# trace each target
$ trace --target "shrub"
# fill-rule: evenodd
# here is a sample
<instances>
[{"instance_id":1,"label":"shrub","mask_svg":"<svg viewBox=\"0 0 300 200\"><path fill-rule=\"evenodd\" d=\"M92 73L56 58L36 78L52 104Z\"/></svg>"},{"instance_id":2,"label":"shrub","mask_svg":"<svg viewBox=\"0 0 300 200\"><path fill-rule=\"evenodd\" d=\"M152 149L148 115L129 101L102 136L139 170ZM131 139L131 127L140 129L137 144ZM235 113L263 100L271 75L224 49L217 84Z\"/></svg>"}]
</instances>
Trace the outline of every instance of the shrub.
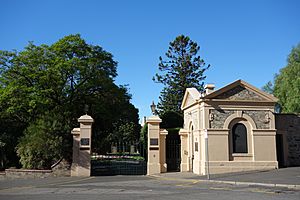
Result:
<instances>
[{"instance_id":1,"label":"shrub","mask_svg":"<svg viewBox=\"0 0 300 200\"><path fill-rule=\"evenodd\" d=\"M160 116L162 120L161 127L162 128L168 129L171 128L183 127L183 116L180 114L176 112L172 111L167 111Z\"/></svg>"},{"instance_id":2,"label":"shrub","mask_svg":"<svg viewBox=\"0 0 300 200\"><path fill-rule=\"evenodd\" d=\"M63 125L61 121L50 119L47 117L43 117L42 119L38 119L27 128L23 137L19 140L19 144L17 146L17 153L20 158L20 162L24 168L31 169L50 169L52 164L62 157L64 152L62 152L63 146L63 132L65 131Z\"/></svg>"}]
</instances>

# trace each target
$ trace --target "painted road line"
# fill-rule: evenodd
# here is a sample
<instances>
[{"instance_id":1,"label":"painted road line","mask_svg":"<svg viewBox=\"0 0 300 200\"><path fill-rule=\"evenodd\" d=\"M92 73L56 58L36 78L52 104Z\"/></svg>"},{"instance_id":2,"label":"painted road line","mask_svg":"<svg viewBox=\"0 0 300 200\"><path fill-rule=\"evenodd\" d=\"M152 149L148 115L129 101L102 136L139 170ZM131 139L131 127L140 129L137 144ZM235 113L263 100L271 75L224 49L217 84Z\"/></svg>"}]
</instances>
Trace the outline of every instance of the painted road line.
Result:
<instances>
[{"instance_id":1,"label":"painted road line","mask_svg":"<svg viewBox=\"0 0 300 200\"><path fill-rule=\"evenodd\" d=\"M185 184L178 184L175 186L184 187L192 187L193 185L198 183L200 181L192 181L194 182L190 182Z\"/></svg>"},{"instance_id":2,"label":"painted road line","mask_svg":"<svg viewBox=\"0 0 300 200\"><path fill-rule=\"evenodd\" d=\"M24 190L29 189L42 187L49 186L64 185L64 184L75 183L87 180L93 179L95 177L89 177L85 178L76 180L68 181L58 182L54 183L44 184L33 186L34 185L27 186L23 186L15 187L0 189L0 193L3 192L11 192L20 190Z\"/></svg>"},{"instance_id":3,"label":"painted road line","mask_svg":"<svg viewBox=\"0 0 300 200\"><path fill-rule=\"evenodd\" d=\"M232 188L224 187L209 187L210 190L221 190L228 191L232 191Z\"/></svg>"},{"instance_id":4,"label":"painted road line","mask_svg":"<svg viewBox=\"0 0 300 200\"><path fill-rule=\"evenodd\" d=\"M150 178L157 179L161 180L174 181L186 182L194 184L201 182L203 181L201 180L193 180L187 179L177 178L165 177L153 175L151 175Z\"/></svg>"},{"instance_id":5,"label":"painted road line","mask_svg":"<svg viewBox=\"0 0 300 200\"><path fill-rule=\"evenodd\" d=\"M271 194L280 194L273 191L271 191L260 189L252 189L254 190L250 190L250 192L257 193Z\"/></svg>"},{"instance_id":6,"label":"painted road line","mask_svg":"<svg viewBox=\"0 0 300 200\"><path fill-rule=\"evenodd\" d=\"M87 180L93 179L96 177L89 177L85 178L76 180L68 181L59 182L55 183L41 185L44 186L49 186L62 185L71 183L75 183Z\"/></svg>"},{"instance_id":7,"label":"painted road line","mask_svg":"<svg viewBox=\"0 0 300 200\"><path fill-rule=\"evenodd\" d=\"M2 192L14 192L19 190L23 190L30 189L34 188L34 186L21 186L19 187L14 187L2 189L0 189L0 195L1 193Z\"/></svg>"}]
</instances>

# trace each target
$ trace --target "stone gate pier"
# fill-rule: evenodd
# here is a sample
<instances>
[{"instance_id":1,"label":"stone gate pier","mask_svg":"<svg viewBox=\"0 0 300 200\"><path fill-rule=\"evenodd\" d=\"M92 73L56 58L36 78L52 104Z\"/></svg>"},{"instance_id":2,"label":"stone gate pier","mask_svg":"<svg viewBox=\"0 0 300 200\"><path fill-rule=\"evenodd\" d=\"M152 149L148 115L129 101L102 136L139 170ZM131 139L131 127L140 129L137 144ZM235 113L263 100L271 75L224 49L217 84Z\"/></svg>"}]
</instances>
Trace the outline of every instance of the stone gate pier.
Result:
<instances>
[{"instance_id":1,"label":"stone gate pier","mask_svg":"<svg viewBox=\"0 0 300 200\"><path fill-rule=\"evenodd\" d=\"M73 155L72 159L73 159L71 167L71 176L90 176L91 172L91 160L90 156L91 152L91 142L92 124L94 121L92 117L88 115L83 115L77 120L80 124L80 128L74 128L71 132L73 136Z\"/></svg>"},{"instance_id":2,"label":"stone gate pier","mask_svg":"<svg viewBox=\"0 0 300 200\"><path fill-rule=\"evenodd\" d=\"M167 170L166 157L166 137L168 133L168 131L164 129L160 129L160 123L163 121L157 116L151 116L147 119L148 129L148 154L147 171L147 175L157 174L168 171Z\"/></svg>"}]
</instances>

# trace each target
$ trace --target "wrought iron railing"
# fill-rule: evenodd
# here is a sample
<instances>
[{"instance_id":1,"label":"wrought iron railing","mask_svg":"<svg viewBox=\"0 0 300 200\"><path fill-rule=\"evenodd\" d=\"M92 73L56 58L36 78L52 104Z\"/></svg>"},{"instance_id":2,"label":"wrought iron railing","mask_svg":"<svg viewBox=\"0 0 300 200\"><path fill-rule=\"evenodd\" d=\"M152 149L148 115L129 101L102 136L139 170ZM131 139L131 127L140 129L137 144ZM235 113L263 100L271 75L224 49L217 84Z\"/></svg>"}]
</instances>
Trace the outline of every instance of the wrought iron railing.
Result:
<instances>
[{"instance_id":1,"label":"wrought iron railing","mask_svg":"<svg viewBox=\"0 0 300 200\"><path fill-rule=\"evenodd\" d=\"M147 171L147 163L146 158L147 158L145 145L141 143L124 143L119 142L111 144L111 151L103 155L99 155L95 153L92 153L91 169L91 173L93 176L110 175L145 175Z\"/></svg>"}]
</instances>

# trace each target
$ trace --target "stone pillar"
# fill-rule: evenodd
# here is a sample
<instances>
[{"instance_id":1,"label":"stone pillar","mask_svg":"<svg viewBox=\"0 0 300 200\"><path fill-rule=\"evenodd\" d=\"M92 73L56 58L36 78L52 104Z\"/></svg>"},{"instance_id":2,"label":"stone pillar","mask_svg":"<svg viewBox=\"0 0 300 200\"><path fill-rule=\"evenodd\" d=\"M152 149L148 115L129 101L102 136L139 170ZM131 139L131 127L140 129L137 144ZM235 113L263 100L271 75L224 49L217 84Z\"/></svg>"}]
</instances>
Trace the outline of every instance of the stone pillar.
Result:
<instances>
[{"instance_id":1,"label":"stone pillar","mask_svg":"<svg viewBox=\"0 0 300 200\"><path fill-rule=\"evenodd\" d=\"M74 128L71 132L71 133L73 136L73 152L72 159L71 172L71 176L78 176L78 167L79 151L80 134L80 128Z\"/></svg>"},{"instance_id":2,"label":"stone pillar","mask_svg":"<svg viewBox=\"0 0 300 200\"><path fill-rule=\"evenodd\" d=\"M160 138L159 136L160 144L159 146L160 150L160 159L161 173L167 172L166 154L166 137L168 133L169 132L165 129L161 130L160 131Z\"/></svg>"},{"instance_id":3,"label":"stone pillar","mask_svg":"<svg viewBox=\"0 0 300 200\"><path fill-rule=\"evenodd\" d=\"M92 124L94 121L91 116L86 115L82 115L78 120L80 124L80 128L74 128L71 133L73 134L73 160L71 172L71 176L90 176L90 165L91 161L90 157L91 151L91 136Z\"/></svg>"},{"instance_id":4,"label":"stone pillar","mask_svg":"<svg viewBox=\"0 0 300 200\"><path fill-rule=\"evenodd\" d=\"M148 129L148 154L147 171L147 175L149 175L161 173L161 166L160 161L161 163L160 154L160 129L159 124L163 121L157 116L152 116L147 119Z\"/></svg>"},{"instance_id":5,"label":"stone pillar","mask_svg":"<svg viewBox=\"0 0 300 200\"><path fill-rule=\"evenodd\" d=\"M181 141L181 159L180 170L181 172L185 172L189 171L189 165L188 148L188 130L182 129L180 129L179 133Z\"/></svg>"}]
</instances>

